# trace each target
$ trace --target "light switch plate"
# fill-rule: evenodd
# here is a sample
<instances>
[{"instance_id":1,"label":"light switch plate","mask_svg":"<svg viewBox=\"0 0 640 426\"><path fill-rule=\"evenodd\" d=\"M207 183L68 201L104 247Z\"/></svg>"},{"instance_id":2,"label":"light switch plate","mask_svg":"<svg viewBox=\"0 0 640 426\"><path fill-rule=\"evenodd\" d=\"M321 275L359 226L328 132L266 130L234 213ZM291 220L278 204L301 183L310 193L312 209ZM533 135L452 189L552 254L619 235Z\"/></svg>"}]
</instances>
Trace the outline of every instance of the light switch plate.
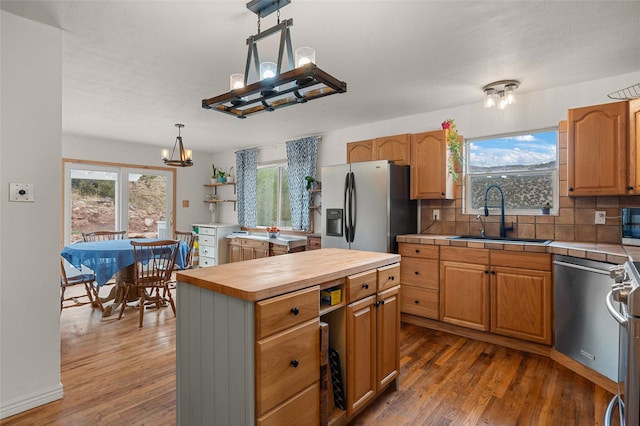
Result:
<instances>
[{"instance_id":1,"label":"light switch plate","mask_svg":"<svg viewBox=\"0 0 640 426\"><path fill-rule=\"evenodd\" d=\"M9 191L10 197L9 201L14 202L34 202L34 184L16 183L10 183L10 189Z\"/></svg>"}]
</instances>

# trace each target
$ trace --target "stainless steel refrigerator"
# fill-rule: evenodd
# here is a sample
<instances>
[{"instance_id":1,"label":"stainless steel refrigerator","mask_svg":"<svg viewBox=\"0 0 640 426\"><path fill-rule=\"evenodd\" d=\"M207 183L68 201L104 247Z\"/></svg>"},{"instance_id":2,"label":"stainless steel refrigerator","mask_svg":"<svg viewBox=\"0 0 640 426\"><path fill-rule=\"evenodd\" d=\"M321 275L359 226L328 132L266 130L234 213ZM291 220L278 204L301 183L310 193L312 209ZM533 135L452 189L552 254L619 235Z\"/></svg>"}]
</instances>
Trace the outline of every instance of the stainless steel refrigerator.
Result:
<instances>
[{"instance_id":1,"label":"stainless steel refrigerator","mask_svg":"<svg viewBox=\"0 0 640 426\"><path fill-rule=\"evenodd\" d=\"M395 165L385 159L380 161L362 162L333 166L323 167L321 172L322 190L322 216L323 220L322 241L322 248L341 248L370 251L397 253L396 235L417 233L417 202L410 199L410 178L409 167Z\"/></svg>"}]
</instances>

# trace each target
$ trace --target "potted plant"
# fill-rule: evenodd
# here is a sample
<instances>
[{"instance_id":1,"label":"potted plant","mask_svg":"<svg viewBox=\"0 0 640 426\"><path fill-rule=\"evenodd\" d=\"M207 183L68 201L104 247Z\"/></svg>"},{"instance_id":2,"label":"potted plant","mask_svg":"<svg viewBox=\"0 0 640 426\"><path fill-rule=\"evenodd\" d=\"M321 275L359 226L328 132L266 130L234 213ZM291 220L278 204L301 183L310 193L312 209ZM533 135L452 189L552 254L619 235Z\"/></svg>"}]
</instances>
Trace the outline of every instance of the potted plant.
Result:
<instances>
[{"instance_id":1,"label":"potted plant","mask_svg":"<svg viewBox=\"0 0 640 426\"><path fill-rule=\"evenodd\" d=\"M227 171L227 182L232 183L234 182L234 176L233 174L234 166L232 166L229 169L228 173Z\"/></svg>"},{"instance_id":2,"label":"potted plant","mask_svg":"<svg viewBox=\"0 0 640 426\"><path fill-rule=\"evenodd\" d=\"M549 202L547 202L542 208L542 214L543 214L547 215L551 213L550 212L551 206Z\"/></svg>"},{"instance_id":3,"label":"potted plant","mask_svg":"<svg viewBox=\"0 0 640 426\"><path fill-rule=\"evenodd\" d=\"M226 182L226 172L220 168L217 168L213 163L212 168L212 174L211 181L212 183L219 182L217 183L222 183Z\"/></svg>"},{"instance_id":4,"label":"potted plant","mask_svg":"<svg viewBox=\"0 0 640 426\"><path fill-rule=\"evenodd\" d=\"M315 178L311 176L307 176L305 177L306 183L306 190L308 191L312 189L314 187L320 184L320 182L315 179Z\"/></svg>"}]
</instances>

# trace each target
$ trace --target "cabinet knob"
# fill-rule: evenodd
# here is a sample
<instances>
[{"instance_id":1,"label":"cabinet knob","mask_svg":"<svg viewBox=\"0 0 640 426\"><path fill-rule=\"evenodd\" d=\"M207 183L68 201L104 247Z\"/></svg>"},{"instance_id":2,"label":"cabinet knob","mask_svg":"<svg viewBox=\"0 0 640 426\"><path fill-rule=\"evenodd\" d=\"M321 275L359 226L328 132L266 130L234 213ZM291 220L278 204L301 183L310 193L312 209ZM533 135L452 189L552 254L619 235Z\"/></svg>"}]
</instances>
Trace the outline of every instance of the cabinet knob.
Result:
<instances>
[{"instance_id":1,"label":"cabinet knob","mask_svg":"<svg viewBox=\"0 0 640 426\"><path fill-rule=\"evenodd\" d=\"M573 187L569 187L568 191L569 190L571 192L575 191L574 190L574 188Z\"/></svg>"},{"instance_id":2,"label":"cabinet knob","mask_svg":"<svg viewBox=\"0 0 640 426\"><path fill-rule=\"evenodd\" d=\"M419 300L415 300L414 302L415 304L419 304Z\"/></svg>"},{"instance_id":3,"label":"cabinet knob","mask_svg":"<svg viewBox=\"0 0 640 426\"><path fill-rule=\"evenodd\" d=\"M485 270L484 273L487 274L489 273L488 270Z\"/></svg>"},{"instance_id":4,"label":"cabinet knob","mask_svg":"<svg viewBox=\"0 0 640 426\"><path fill-rule=\"evenodd\" d=\"M392 275L387 278L392 281L396 280L395 279L395 276Z\"/></svg>"},{"instance_id":5,"label":"cabinet knob","mask_svg":"<svg viewBox=\"0 0 640 426\"><path fill-rule=\"evenodd\" d=\"M368 289L369 287L368 283L365 283L361 286L365 289Z\"/></svg>"},{"instance_id":6,"label":"cabinet knob","mask_svg":"<svg viewBox=\"0 0 640 426\"><path fill-rule=\"evenodd\" d=\"M445 193L443 192L440 193L442 194L440 195L445 196Z\"/></svg>"},{"instance_id":7,"label":"cabinet knob","mask_svg":"<svg viewBox=\"0 0 640 426\"><path fill-rule=\"evenodd\" d=\"M297 307L293 307L291 310L291 312L294 316L299 314L299 308Z\"/></svg>"},{"instance_id":8,"label":"cabinet knob","mask_svg":"<svg viewBox=\"0 0 640 426\"><path fill-rule=\"evenodd\" d=\"M420 253L420 250L419 249L415 249L415 253Z\"/></svg>"},{"instance_id":9,"label":"cabinet knob","mask_svg":"<svg viewBox=\"0 0 640 426\"><path fill-rule=\"evenodd\" d=\"M290 363L292 367L297 368L299 364L299 361L295 359L292 359Z\"/></svg>"},{"instance_id":10,"label":"cabinet knob","mask_svg":"<svg viewBox=\"0 0 640 426\"><path fill-rule=\"evenodd\" d=\"M379 305L384 305L385 302L384 299L379 301Z\"/></svg>"},{"instance_id":11,"label":"cabinet knob","mask_svg":"<svg viewBox=\"0 0 640 426\"><path fill-rule=\"evenodd\" d=\"M635 188L632 186L627 186L626 190L627 189L628 190L632 190Z\"/></svg>"},{"instance_id":12,"label":"cabinet knob","mask_svg":"<svg viewBox=\"0 0 640 426\"><path fill-rule=\"evenodd\" d=\"M419 271L415 271L414 273L415 275L419 275Z\"/></svg>"},{"instance_id":13,"label":"cabinet knob","mask_svg":"<svg viewBox=\"0 0 640 426\"><path fill-rule=\"evenodd\" d=\"M495 275L496 272L492 270L491 273L493 275Z\"/></svg>"}]
</instances>

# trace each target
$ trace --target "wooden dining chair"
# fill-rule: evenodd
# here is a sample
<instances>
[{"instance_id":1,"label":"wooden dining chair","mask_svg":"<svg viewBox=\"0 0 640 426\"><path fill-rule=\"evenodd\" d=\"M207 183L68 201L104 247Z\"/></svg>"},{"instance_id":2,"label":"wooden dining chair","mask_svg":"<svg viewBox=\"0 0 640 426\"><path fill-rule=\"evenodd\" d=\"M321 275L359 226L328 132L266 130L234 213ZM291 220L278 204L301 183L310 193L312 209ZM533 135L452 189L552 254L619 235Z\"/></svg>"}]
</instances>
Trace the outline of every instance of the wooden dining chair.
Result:
<instances>
[{"instance_id":1,"label":"wooden dining chair","mask_svg":"<svg viewBox=\"0 0 640 426\"><path fill-rule=\"evenodd\" d=\"M101 241L121 239L124 239L126 231L125 230L121 231L98 231L86 233L83 233L83 242Z\"/></svg>"},{"instance_id":2,"label":"wooden dining chair","mask_svg":"<svg viewBox=\"0 0 640 426\"><path fill-rule=\"evenodd\" d=\"M176 311L175 304L168 286L173 269L180 241L176 240L157 240L159 241L144 242L130 241L134 251L134 265L135 271L133 281L125 282L125 290L118 319L122 317L130 294L135 291L139 301L139 327L142 327L145 305L155 304L158 309L168 302L171 306L175 317ZM162 295L159 290L163 290Z\"/></svg>"},{"instance_id":3,"label":"wooden dining chair","mask_svg":"<svg viewBox=\"0 0 640 426\"><path fill-rule=\"evenodd\" d=\"M188 252L185 261L185 265L184 269L190 269L193 267L192 262L193 249L197 236L194 232L190 231L179 231L175 230L174 233L174 239L182 241L186 243L188 247Z\"/></svg>"},{"instance_id":4,"label":"wooden dining chair","mask_svg":"<svg viewBox=\"0 0 640 426\"><path fill-rule=\"evenodd\" d=\"M66 307L79 306L85 305L90 303L93 306L99 307L101 311L104 309L98 294L98 285L94 274L80 274L68 277L66 271L64 264L64 258L61 257L60 262L61 267L60 282L61 287L60 304L60 311ZM65 297L65 290L69 287L75 286L76 285L84 285L88 301L84 302L79 301L77 296ZM64 306L64 301L74 301L73 305Z\"/></svg>"}]
</instances>

